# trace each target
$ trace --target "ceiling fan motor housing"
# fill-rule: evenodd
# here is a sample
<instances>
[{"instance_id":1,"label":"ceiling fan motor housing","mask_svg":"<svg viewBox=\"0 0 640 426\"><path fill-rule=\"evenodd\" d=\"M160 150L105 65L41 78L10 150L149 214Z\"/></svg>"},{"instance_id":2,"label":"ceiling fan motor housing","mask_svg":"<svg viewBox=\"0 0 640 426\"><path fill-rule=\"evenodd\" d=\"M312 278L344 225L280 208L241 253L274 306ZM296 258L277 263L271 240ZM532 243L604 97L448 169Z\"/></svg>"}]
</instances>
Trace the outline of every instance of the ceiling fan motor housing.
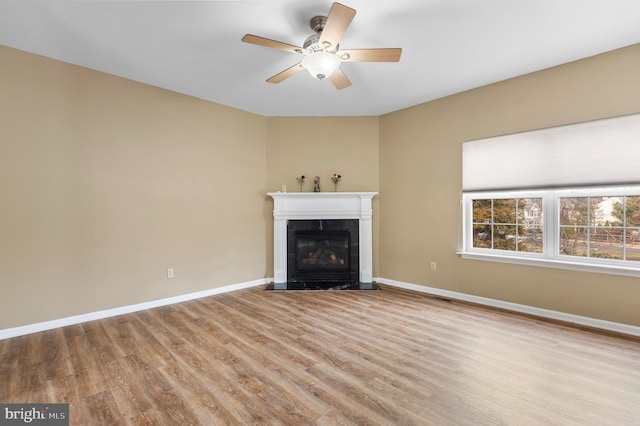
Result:
<instances>
[{"instance_id":1,"label":"ceiling fan motor housing","mask_svg":"<svg viewBox=\"0 0 640 426\"><path fill-rule=\"evenodd\" d=\"M310 27L316 33L311 35L304 41L303 48L307 50L308 53L313 53L319 51L325 51L331 53L335 53L339 50L339 45L333 46L329 43L325 41L322 46L319 42L319 40L328 18L325 16L316 16L310 20Z\"/></svg>"},{"instance_id":2,"label":"ceiling fan motor housing","mask_svg":"<svg viewBox=\"0 0 640 426\"><path fill-rule=\"evenodd\" d=\"M317 33L309 36L304 42L303 47L309 53L313 53L319 51L324 51L335 54L339 48L339 44L334 46L327 42L324 43L324 45L320 45L319 41L321 34Z\"/></svg>"}]
</instances>

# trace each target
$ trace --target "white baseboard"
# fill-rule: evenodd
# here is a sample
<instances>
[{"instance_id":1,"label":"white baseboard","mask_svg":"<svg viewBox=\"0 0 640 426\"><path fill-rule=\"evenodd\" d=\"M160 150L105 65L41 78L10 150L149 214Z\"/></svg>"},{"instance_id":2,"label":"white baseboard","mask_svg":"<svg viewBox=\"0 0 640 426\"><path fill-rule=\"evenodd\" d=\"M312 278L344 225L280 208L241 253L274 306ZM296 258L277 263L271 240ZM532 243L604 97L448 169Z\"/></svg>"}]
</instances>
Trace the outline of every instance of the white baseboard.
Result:
<instances>
[{"instance_id":1,"label":"white baseboard","mask_svg":"<svg viewBox=\"0 0 640 426\"><path fill-rule=\"evenodd\" d=\"M450 299L459 300L537 316L570 323L578 324L593 328L611 331L618 333L640 337L640 327L571 314L519 304L452 291L425 286L407 283L383 278L375 278L375 282L425 293Z\"/></svg>"},{"instance_id":2,"label":"white baseboard","mask_svg":"<svg viewBox=\"0 0 640 426\"><path fill-rule=\"evenodd\" d=\"M22 326L0 330L0 340L52 329L115 316L139 311L186 301L252 287L272 282L272 279L266 278L257 280L220 287L193 293L186 294L152 301L94 312L49 321Z\"/></svg>"}]
</instances>

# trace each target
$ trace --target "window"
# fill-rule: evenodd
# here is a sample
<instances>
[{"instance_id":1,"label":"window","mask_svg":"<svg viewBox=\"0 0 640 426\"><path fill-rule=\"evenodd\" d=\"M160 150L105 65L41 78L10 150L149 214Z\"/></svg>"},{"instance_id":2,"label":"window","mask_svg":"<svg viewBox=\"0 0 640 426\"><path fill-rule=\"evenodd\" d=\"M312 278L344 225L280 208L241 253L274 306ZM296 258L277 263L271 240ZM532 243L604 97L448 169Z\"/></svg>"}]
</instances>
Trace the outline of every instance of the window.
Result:
<instances>
[{"instance_id":1,"label":"window","mask_svg":"<svg viewBox=\"0 0 640 426\"><path fill-rule=\"evenodd\" d=\"M640 186L622 187L601 187L528 191L503 191L468 193L463 194L463 256L478 259L502 260L519 263L552 264L556 267L569 267L573 269L582 269L587 266L592 270L600 268L605 272L640 275Z\"/></svg>"},{"instance_id":2,"label":"window","mask_svg":"<svg viewBox=\"0 0 640 426\"><path fill-rule=\"evenodd\" d=\"M472 218L473 234L472 243L473 247L485 248L520 252L543 253L543 230L542 198L508 198L480 199L472 199Z\"/></svg>"},{"instance_id":3,"label":"window","mask_svg":"<svg viewBox=\"0 0 640 426\"><path fill-rule=\"evenodd\" d=\"M640 143L640 114L627 115L464 142L462 148L463 227L462 251L464 257L640 276Z\"/></svg>"},{"instance_id":4,"label":"window","mask_svg":"<svg viewBox=\"0 0 640 426\"><path fill-rule=\"evenodd\" d=\"M634 196L561 197L559 211L559 254L563 255L592 258L622 260L636 262L640 261L640 196Z\"/></svg>"}]
</instances>

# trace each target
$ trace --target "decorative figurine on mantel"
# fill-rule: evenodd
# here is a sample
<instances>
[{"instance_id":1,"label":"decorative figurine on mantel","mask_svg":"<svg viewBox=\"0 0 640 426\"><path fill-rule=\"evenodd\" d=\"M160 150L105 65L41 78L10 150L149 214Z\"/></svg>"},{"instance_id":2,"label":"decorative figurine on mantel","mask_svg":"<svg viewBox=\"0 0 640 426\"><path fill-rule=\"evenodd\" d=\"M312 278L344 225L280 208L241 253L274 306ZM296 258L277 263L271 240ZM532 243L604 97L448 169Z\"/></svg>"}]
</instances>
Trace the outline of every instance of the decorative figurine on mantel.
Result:
<instances>
[{"instance_id":1,"label":"decorative figurine on mantel","mask_svg":"<svg viewBox=\"0 0 640 426\"><path fill-rule=\"evenodd\" d=\"M306 178L305 175L299 175L301 176L296 176L296 181L299 185L300 191L301 193L303 190L303 186Z\"/></svg>"},{"instance_id":2,"label":"decorative figurine on mantel","mask_svg":"<svg viewBox=\"0 0 640 426\"><path fill-rule=\"evenodd\" d=\"M314 179L314 192L320 192L320 177L318 176L317 175Z\"/></svg>"}]
</instances>

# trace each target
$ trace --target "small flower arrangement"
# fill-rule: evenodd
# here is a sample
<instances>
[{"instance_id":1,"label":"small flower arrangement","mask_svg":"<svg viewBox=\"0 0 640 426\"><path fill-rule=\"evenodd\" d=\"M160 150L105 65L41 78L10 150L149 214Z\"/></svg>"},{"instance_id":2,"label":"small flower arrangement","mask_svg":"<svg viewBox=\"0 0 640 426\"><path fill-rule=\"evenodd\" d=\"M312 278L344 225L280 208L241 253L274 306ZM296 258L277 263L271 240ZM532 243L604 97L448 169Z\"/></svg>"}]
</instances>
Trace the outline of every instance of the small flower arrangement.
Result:
<instances>
[{"instance_id":1,"label":"small flower arrangement","mask_svg":"<svg viewBox=\"0 0 640 426\"><path fill-rule=\"evenodd\" d=\"M337 191L337 185L338 183L342 178L341 174L335 173L331 176L331 180L333 181L334 185L334 191Z\"/></svg>"},{"instance_id":2,"label":"small flower arrangement","mask_svg":"<svg viewBox=\"0 0 640 426\"><path fill-rule=\"evenodd\" d=\"M302 192L303 186L306 178L305 175L299 175L301 176L296 176L296 182L299 184L300 188L300 192Z\"/></svg>"}]
</instances>

